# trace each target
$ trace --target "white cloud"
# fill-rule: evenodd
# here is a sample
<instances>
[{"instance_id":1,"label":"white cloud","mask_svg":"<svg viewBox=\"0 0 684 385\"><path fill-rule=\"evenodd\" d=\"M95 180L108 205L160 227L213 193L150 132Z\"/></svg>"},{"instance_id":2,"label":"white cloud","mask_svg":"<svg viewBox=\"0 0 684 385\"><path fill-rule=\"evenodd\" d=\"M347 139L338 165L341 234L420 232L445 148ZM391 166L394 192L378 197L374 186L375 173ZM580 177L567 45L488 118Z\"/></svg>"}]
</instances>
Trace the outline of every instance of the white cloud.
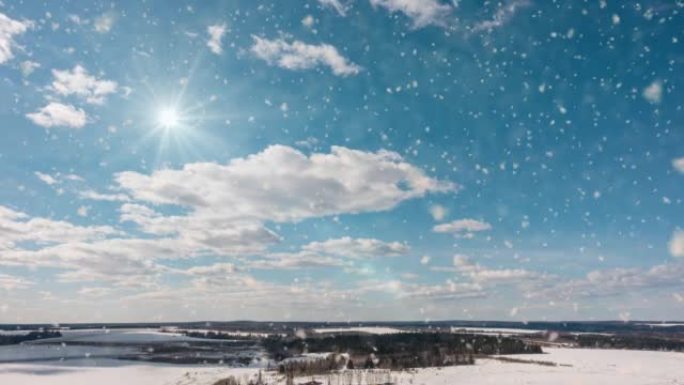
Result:
<instances>
[{"instance_id":1,"label":"white cloud","mask_svg":"<svg viewBox=\"0 0 684 385\"><path fill-rule=\"evenodd\" d=\"M244 221L229 219L219 216L196 215L180 216L164 216L143 205L126 203L121 207L121 220L133 222L139 225L144 232L159 236L173 236L183 241L185 245L198 251L208 251L222 255L234 255L261 252L269 245L280 241L280 237L272 231L266 228L260 223L252 221Z\"/></svg>"},{"instance_id":2,"label":"white cloud","mask_svg":"<svg viewBox=\"0 0 684 385\"><path fill-rule=\"evenodd\" d=\"M352 268L355 259L402 255L409 251L405 244L366 238L355 239L347 237L309 243L295 253L265 253L269 246L281 240L279 236L264 226L267 221L288 222L335 214L388 210L405 200L420 197L430 192L453 191L455 185L430 178L419 169L405 162L398 154L386 151L366 152L334 147L329 154L314 153L308 156L290 147L273 146L252 156L234 159L225 165L210 163L189 164L178 170L160 170L148 175L131 172L117 174L115 190L131 193L100 194L88 190L80 195L85 198L127 201L120 207L121 221L134 222L145 235L126 234L108 226L78 226L68 222L37 218L0 206L0 265L61 268L57 276L59 282L107 282L115 286L138 289L158 287L165 274L193 275L193 285L206 289L226 287L225 276L237 269L230 265L214 266L215 274L205 268L183 271L161 265L161 260L207 256L234 256L247 267L277 269L323 266ZM169 215L162 212L169 205L177 205L184 214ZM249 277L241 277L243 283L255 282ZM253 260L253 255L262 255L261 260ZM145 202L156 205L151 209Z\"/></svg>"},{"instance_id":3,"label":"white cloud","mask_svg":"<svg viewBox=\"0 0 684 385\"><path fill-rule=\"evenodd\" d=\"M247 266L253 269L280 270L312 268L329 267L341 267L350 265L338 257L333 257L305 251L301 251L296 253L273 253L266 255L263 259L248 261Z\"/></svg>"},{"instance_id":4,"label":"white cloud","mask_svg":"<svg viewBox=\"0 0 684 385\"><path fill-rule=\"evenodd\" d=\"M102 80L90 75L84 67L77 65L71 70L52 70L54 79L50 88L56 93L63 96L76 95L85 99L88 103L95 104L103 104L108 94L116 92L118 86L115 81L107 80Z\"/></svg>"},{"instance_id":5,"label":"white cloud","mask_svg":"<svg viewBox=\"0 0 684 385\"><path fill-rule=\"evenodd\" d=\"M6 274L0 273L0 288L9 291L19 289L25 289L35 284L34 283L24 278L10 275Z\"/></svg>"},{"instance_id":6,"label":"white cloud","mask_svg":"<svg viewBox=\"0 0 684 385\"><path fill-rule=\"evenodd\" d=\"M34 123L45 128L56 127L60 127L81 128L87 123L87 115L83 110L70 105L57 102L50 102L49 104L43 107L36 112L26 114L26 117Z\"/></svg>"},{"instance_id":7,"label":"white cloud","mask_svg":"<svg viewBox=\"0 0 684 385\"><path fill-rule=\"evenodd\" d=\"M192 275L206 276L207 275L215 275L222 276L231 275L237 271L237 268L233 264L229 263L219 263L214 265L204 266L196 266L191 268L186 271L187 274Z\"/></svg>"},{"instance_id":8,"label":"white cloud","mask_svg":"<svg viewBox=\"0 0 684 385\"><path fill-rule=\"evenodd\" d=\"M58 183L58 179L57 181L53 176L39 172L35 172L34 174L43 182L51 186Z\"/></svg>"},{"instance_id":9,"label":"white cloud","mask_svg":"<svg viewBox=\"0 0 684 385\"><path fill-rule=\"evenodd\" d=\"M506 282L527 283L532 280L543 278L543 275L535 272L523 269L495 269L484 267L476 263L472 262L468 256L458 254L453 257L454 270L469 277L474 282L481 284L485 284Z\"/></svg>"},{"instance_id":10,"label":"white cloud","mask_svg":"<svg viewBox=\"0 0 684 385\"><path fill-rule=\"evenodd\" d=\"M437 221L441 221L446 217L447 213L447 209L440 205L432 205L430 208L430 213L434 220Z\"/></svg>"},{"instance_id":11,"label":"white cloud","mask_svg":"<svg viewBox=\"0 0 684 385\"><path fill-rule=\"evenodd\" d=\"M654 81L648 86L643 90L642 95L647 101L653 104L657 104L661 102L662 98L663 89L662 84L659 80Z\"/></svg>"},{"instance_id":12,"label":"white cloud","mask_svg":"<svg viewBox=\"0 0 684 385\"><path fill-rule=\"evenodd\" d=\"M400 298L410 298L435 301L444 301L468 298L478 298L485 297L487 294L483 287L476 283L465 283L455 282L451 280L447 280L444 284L432 285L406 284L401 284L401 291L399 295Z\"/></svg>"},{"instance_id":13,"label":"white cloud","mask_svg":"<svg viewBox=\"0 0 684 385\"><path fill-rule=\"evenodd\" d=\"M346 14L348 7L345 3L344 5L340 0L318 0L322 7L327 8L331 8L335 10L340 16L346 16Z\"/></svg>"},{"instance_id":14,"label":"white cloud","mask_svg":"<svg viewBox=\"0 0 684 385\"><path fill-rule=\"evenodd\" d=\"M15 244L25 242L32 242L38 244L45 244L99 239L109 236L119 234L119 232L113 228L108 226L92 226L86 227L74 225L68 222L62 221L57 221L44 218L31 218L26 214L9 208L4 206L0 206L0 240L0 249L14 247Z\"/></svg>"},{"instance_id":15,"label":"white cloud","mask_svg":"<svg viewBox=\"0 0 684 385\"><path fill-rule=\"evenodd\" d=\"M465 235L470 234L477 232L489 230L492 228L489 223L473 219L461 219L446 223L437 225L433 227L433 232L440 233L450 233L456 235Z\"/></svg>"},{"instance_id":16,"label":"white cloud","mask_svg":"<svg viewBox=\"0 0 684 385\"><path fill-rule=\"evenodd\" d=\"M308 15L304 17L301 22L304 27L310 28L314 26L315 20L312 15Z\"/></svg>"},{"instance_id":17,"label":"white cloud","mask_svg":"<svg viewBox=\"0 0 684 385\"><path fill-rule=\"evenodd\" d=\"M20 21L12 19L0 12L0 64L5 63L6 62L14 57L12 50L16 47L15 36L25 33L34 24L30 21Z\"/></svg>"},{"instance_id":18,"label":"white cloud","mask_svg":"<svg viewBox=\"0 0 684 385\"><path fill-rule=\"evenodd\" d=\"M501 27L510 21L515 15L517 11L521 8L529 6L531 3L527 0L515 0L507 4L500 6L491 20L482 21L474 25L471 30L472 32L489 31Z\"/></svg>"},{"instance_id":19,"label":"white cloud","mask_svg":"<svg viewBox=\"0 0 684 385\"><path fill-rule=\"evenodd\" d=\"M111 13L106 13L96 18L93 23L95 31L99 33L108 33L112 28L116 19L116 14L109 12Z\"/></svg>"},{"instance_id":20,"label":"white cloud","mask_svg":"<svg viewBox=\"0 0 684 385\"><path fill-rule=\"evenodd\" d=\"M529 293L533 296L542 296L555 298L572 299L583 297L590 297L620 295L638 289L649 288L684 287L684 263L678 262L657 265L646 269L638 268L618 268L590 271L585 278L560 282L556 285L552 285L545 290Z\"/></svg>"},{"instance_id":21,"label":"white cloud","mask_svg":"<svg viewBox=\"0 0 684 385\"><path fill-rule=\"evenodd\" d=\"M127 202L131 200L126 194L116 193L112 194L108 193L103 194L92 190L86 190L79 193L79 196L83 199L99 201L105 201L116 202L114 201L123 202Z\"/></svg>"},{"instance_id":22,"label":"white cloud","mask_svg":"<svg viewBox=\"0 0 684 385\"><path fill-rule=\"evenodd\" d=\"M267 62L268 64L291 70L299 70L312 69L321 66L328 66L336 76L348 76L358 74L361 68L341 55L334 46L326 44L313 45L298 41L289 42L281 38L271 40L253 35L254 44L251 48L251 52L257 57Z\"/></svg>"},{"instance_id":23,"label":"white cloud","mask_svg":"<svg viewBox=\"0 0 684 385\"><path fill-rule=\"evenodd\" d=\"M430 192L445 192L454 191L456 185L431 178L420 169L404 161L399 154L387 151L367 152L334 146L329 154L315 153L308 156L293 148L275 144L261 152L245 158L237 158L224 165L210 162L186 164L182 169L158 170L149 175L126 171L115 176L120 188L130 193L133 198L155 204L167 204L185 207L205 219L275 221L281 222L346 213L370 212L388 210L406 200L421 197Z\"/></svg>"},{"instance_id":24,"label":"white cloud","mask_svg":"<svg viewBox=\"0 0 684 385\"><path fill-rule=\"evenodd\" d=\"M387 9L390 13L401 12L411 19L415 28L419 28L431 25L446 26L448 18L454 10L454 7L439 0L370 0L372 7L381 7Z\"/></svg>"},{"instance_id":25,"label":"white cloud","mask_svg":"<svg viewBox=\"0 0 684 385\"><path fill-rule=\"evenodd\" d=\"M353 270L353 260L380 257L393 257L407 254L410 249L406 244L398 242L386 242L376 239L343 237L319 242L312 242L302 246L300 252L290 253L272 253L264 255L264 259L249 261L248 266L254 269L294 269L324 267L346 267L349 271Z\"/></svg>"},{"instance_id":26,"label":"white cloud","mask_svg":"<svg viewBox=\"0 0 684 385\"><path fill-rule=\"evenodd\" d=\"M119 238L79 241L65 237L55 240L62 243L36 249L11 249L0 254L0 265L20 265L32 267L51 267L65 270L57 275L61 282L110 282L118 286L135 287L150 287L155 285L161 274L173 271L157 263L156 260L192 257L197 253L181 240L167 238L155 239L123 239Z\"/></svg>"},{"instance_id":27,"label":"white cloud","mask_svg":"<svg viewBox=\"0 0 684 385\"><path fill-rule=\"evenodd\" d=\"M78 292L79 295L88 297L97 298L106 296L112 293L114 291L110 288L104 287L82 287Z\"/></svg>"},{"instance_id":28,"label":"white cloud","mask_svg":"<svg viewBox=\"0 0 684 385\"><path fill-rule=\"evenodd\" d=\"M669 243L669 250L672 256L677 257L684 257L684 230L678 230L674 232Z\"/></svg>"},{"instance_id":29,"label":"white cloud","mask_svg":"<svg viewBox=\"0 0 684 385\"><path fill-rule=\"evenodd\" d=\"M410 249L406 244L398 242L385 242L377 239L341 237L343 238L331 239L321 242L312 242L302 247L303 250L313 253L327 254L336 256L352 258L364 258L396 256L407 254Z\"/></svg>"},{"instance_id":30,"label":"white cloud","mask_svg":"<svg viewBox=\"0 0 684 385\"><path fill-rule=\"evenodd\" d=\"M673 167L679 172L684 174L684 157L676 159L675 158L672 162Z\"/></svg>"},{"instance_id":31,"label":"white cloud","mask_svg":"<svg viewBox=\"0 0 684 385\"><path fill-rule=\"evenodd\" d=\"M217 25L212 25L207 28L207 32L209 36L209 41L208 39L207 45L211 51L215 54L219 55L223 52L221 40L226 33L227 32L227 28L225 24L215 24Z\"/></svg>"},{"instance_id":32,"label":"white cloud","mask_svg":"<svg viewBox=\"0 0 684 385\"><path fill-rule=\"evenodd\" d=\"M20 63L20 70L23 76L27 77L33 73L36 69L40 67L39 63L28 60Z\"/></svg>"}]
</instances>

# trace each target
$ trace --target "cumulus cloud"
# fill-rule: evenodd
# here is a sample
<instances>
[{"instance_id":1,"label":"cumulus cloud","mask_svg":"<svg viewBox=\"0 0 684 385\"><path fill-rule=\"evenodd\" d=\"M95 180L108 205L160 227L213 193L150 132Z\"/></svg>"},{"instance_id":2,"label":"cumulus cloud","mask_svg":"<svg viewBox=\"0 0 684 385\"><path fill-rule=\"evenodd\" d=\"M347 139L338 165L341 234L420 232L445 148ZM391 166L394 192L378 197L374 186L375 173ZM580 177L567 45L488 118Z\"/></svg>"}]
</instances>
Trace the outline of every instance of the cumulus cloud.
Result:
<instances>
[{"instance_id":1,"label":"cumulus cloud","mask_svg":"<svg viewBox=\"0 0 684 385\"><path fill-rule=\"evenodd\" d=\"M398 12L402 13L411 19L415 28L421 28L430 25L446 26L448 18L454 10L454 7L439 0L370 0L372 7L381 7L392 13Z\"/></svg>"},{"instance_id":2,"label":"cumulus cloud","mask_svg":"<svg viewBox=\"0 0 684 385\"><path fill-rule=\"evenodd\" d=\"M215 24L217 25L212 25L207 28L207 32L209 36L209 40L207 41L207 45L211 51L215 54L219 55L223 52L222 43L222 37L227 33L227 28L225 24Z\"/></svg>"},{"instance_id":3,"label":"cumulus cloud","mask_svg":"<svg viewBox=\"0 0 684 385\"><path fill-rule=\"evenodd\" d=\"M453 191L456 187L451 183L437 180L428 176L420 169L404 161L399 154L387 151L367 152L340 147L332 147L330 154L314 153L308 156L292 147L273 145L261 152L245 158L237 158L224 165L210 162L186 164L182 169L168 169L156 171L149 175L133 172L124 172L116 175L116 182L135 199L161 205L178 205L189 209L205 218L217 218L284 222L338 214L389 210L405 200L421 197L428 193Z\"/></svg>"},{"instance_id":4,"label":"cumulus cloud","mask_svg":"<svg viewBox=\"0 0 684 385\"><path fill-rule=\"evenodd\" d=\"M289 222L335 214L388 210L408 199L416 198L431 192L454 191L454 185L427 177L422 170L405 162L398 154L386 151L366 152L334 147L330 153L306 155L290 147L274 146L246 158L237 158L224 165L209 163L190 164L179 170L159 170L149 175L127 172L116 175L115 194L101 194L88 190L80 195L85 198L121 201L120 221L134 223L144 235L135 232L125 233L108 226L78 226L67 222L31 217L21 212L0 206L0 250L0 265L58 268L62 271L57 274L59 282L105 282L117 287L148 290L159 286L162 277L169 274L193 276L193 287L205 289L225 287L226 276L237 269L231 265L221 265L184 271L163 265L164 260L205 256L233 256L248 268L281 269L323 266L351 268L356 259L400 255L409 251L405 244L368 238L341 238L309 243L293 254L266 252L267 248L280 240L280 236L264 226L268 222ZM172 216L165 212L168 205L177 206ZM240 277L242 283L256 283L249 277Z\"/></svg>"},{"instance_id":5,"label":"cumulus cloud","mask_svg":"<svg viewBox=\"0 0 684 385\"><path fill-rule=\"evenodd\" d=\"M26 114L26 117L34 123L45 128L58 127L81 128L87 123L87 115L83 110L68 104L64 104L57 102L51 102L35 112Z\"/></svg>"},{"instance_id":6,"label":"cumulus cloud","mask_svg":"<svg viewBox=\"0 0 684 385\"><path fill-rule=\"evenodd\" d=\"M531 3L527 0L515 0L499 7L491 20L487 20L476 23L471 30L472 32L489 31L503 26L511 20L519 9L529 6Z\"/></svg>"},{"instance_id":7,"label":"cumulus cloud","mask_svg":"<svg viewBox=\"0 0 684 385\"><path fill-rule=\"evenodd\" d=\"M14 57L13 50L16 46L15 37L24 33L32 27L33 23L30 21L20 21L12 19L0 12L0 64L7 62Z\"/></svg>"},{"instance_id":8,"label":"cumulus cloud","mask_svg":"<svg viewBox=\"0 0 684 385\"><path fill-rule=\"evenodd\" d=\"M684 230L678 230L673 234L669 244L669 250L672 256L677 257L684 257Z\"/></svg>"},{"instance_id":9,"label":"cumulus cloud","mask_svg":"<svg viewBox=\"0 0 684 385\"><path fill-rule=\"evenodd\" d=\"M437 225L433 227L433 232L440 233L449 233L458 236L472 236L473 233L489 230L492 228L489 223L473 219L461 219L446 223Z\"/></svg>"},{"instance_id":10,"label":"cumulus cloud","mask_svg":"<svg viewBox=\"0 0 684 385\"><path fill-rule=\"evenodd\" d=\"M673 167L679 172L684 174L684 157L680 158L678 158L673 160L672 163Z\"/></svg>"},{"instance_id":11,"label":"cumulus cloud","mask_svg":"<svg viewBox=\"0 0 684 385\"><path fill-rule=\"evenodd\" d=\"M321 66L328 66L336 76L347 76L359 74L361 68L340 54L334 46L327 44L312 45L297 40L290 42L280 38L271 40L253 35L254 44L251 48L251 52L257 57L267 62L268 64L291 70L301 70L312 69Z\"/></svg>"},{"instance_id":12,"label":"cumulus cloud","mask_svg":"<svg viewBox=\"0 0 684 385\"><path fill-rule=\"evenodd\" d=\"M90 75L86 69L80 65L76 65L72 70L51 70L54 78L51 86L51 90L60 95L64 96L75 95L84 98L88 103L95 104L102 104L106 99L107 95L116 92L118 85L115 81L98 79L94 76Z\"/></svg>"},{"instance_id":13,"label":"cumulus cloud","mask_svg":"<svg viewBox=\"0 0 684 385\"><path fill-rule=\"evenodd\" d=\"M326 8L330 8L334 10L341 16L346 16L348 6L341 1L339 0L318 0L319 4L321 4L322 7Z\"/></svg>"}]
</instances>

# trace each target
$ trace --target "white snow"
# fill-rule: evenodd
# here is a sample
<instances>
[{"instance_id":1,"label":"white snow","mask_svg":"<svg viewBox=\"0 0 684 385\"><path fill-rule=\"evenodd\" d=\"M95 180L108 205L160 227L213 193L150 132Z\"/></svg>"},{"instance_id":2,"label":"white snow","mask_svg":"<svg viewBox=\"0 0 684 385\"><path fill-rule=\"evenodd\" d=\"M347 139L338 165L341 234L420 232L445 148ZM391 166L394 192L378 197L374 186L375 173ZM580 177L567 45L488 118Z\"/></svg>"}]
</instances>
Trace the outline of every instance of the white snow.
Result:
<instances>
[{"instance_id":1,"label":"white snow","mask_svg":"<svg viewBox=\"0 0 684 385\"><path fill-rule=\"evenodd\" d=\"M20 336L29 334L32 331L30 330L24 330L19 329L15 330L0 330L0 336L7 336L11 335L13 336L18 335Z\"/></svg>"},{"instance_id":2,"label":"white snow","mask_svg":"<svg viewBox=\"0 0 684 385\"><path fill-rule=\"evenodd\" d=\"M399 385L452 385L457 384L480 385L511 385L516 384L539 385L604 385L609 384L632 385L654 385L659 384L684 385L684 353L676 353L617 350L572 349L544 348L547 354L539 355L514 355L509 357L530 362L513 363L500 361L496 359L480 359L476 365L425 369L402 372L392 372L391 377ZM114 360L83 360L76 365L71 361L67 364L0 364L0 384L25 385L72 385L87 384L110 385L210 385L217 380L231 375L243 378L256 375L259 369L242 369L206 366L191 366L140 364L127 364ZM562 366L544 366L531 361L553 362ZM282 385L283 381L274 384L274 377L268 376L269 384ZM302 378L297 383L308 381L310 377Z\"/></svg>"},{"instance_id":3,"label":"white snow","mask_svg":"<svg viewBox=\"0 0 684 385\"><path fill-rule=\"evenodd\" d=\"M138 343L161 342L169 342L198 341L196 340L208 341L204 339L188 337L180 333L171 333L158 331L157 329L80 329L76 330L61 330L62 336L58 338L42 339L40 343L51 342L79 342L120 343Z\"/></svg>"},{"instance_id":4,"label":"white snow","mask_svg":"<svg viewBox=\"0 0 684 385\"><path fill-rule=\"evenodd\" d=\"M464 332L468 333L486 335L500 335L505 336L527 334L533 334L542 333L546 330L525 329L505 328L489 328L467 327L452 327L450 332L455 333Z\"/></svg>"},{"instance_id":5,"label":"white snow","mask_svg":"<svg viewBox=\"0 0 684 385\"><path fill-rule=\"evenodd\" d=\"M0 346L0 362L23 361L54 360L58 360L89 357L93 358L100 357L115 357L122 354L135 352L137 349L122 347L77 346L72 345L52 344L31 344L25 343L18 345L10 345ZM0 384L4 383L0 379Z\"/></svg>"},{"instance_id":6,"label":"white snow","mask_svg":"<svg viewBox=\"0 0 684 385\"><path fill-rule=\"evenodd\" d=\"M0 384L17 385L79 385L84 384L115 385L210 385L220 379L231 375L241 378L247 378L257 374L259 369L249 369L208 366L190 366L153 364L129 365L116 360L84 360L77 365L51 364L8 364L0 365Z\"/></svg>"},{"instance_id":7,"label":"white snow","mask_svg":"<svg viewBox=\"0 0 684 385\"><path fill-rule=\"evenodd\" d=\"M645 323L647 324L642 324L644 325L654 327L671 327L684 326L684 323Z\"/></svg>"},{"instance_id":8,"label":"white snow","mask_svg":"<svg viewBox=\"0 0 684 385\"><path fill-rule=\"evenodd\" d=\"M314 333L345 333L354 332L372 334L395 334L405 332L399 329L387 327L349 327L347 328L324 328L314 329Z\"/></svg>"}]
</instances>

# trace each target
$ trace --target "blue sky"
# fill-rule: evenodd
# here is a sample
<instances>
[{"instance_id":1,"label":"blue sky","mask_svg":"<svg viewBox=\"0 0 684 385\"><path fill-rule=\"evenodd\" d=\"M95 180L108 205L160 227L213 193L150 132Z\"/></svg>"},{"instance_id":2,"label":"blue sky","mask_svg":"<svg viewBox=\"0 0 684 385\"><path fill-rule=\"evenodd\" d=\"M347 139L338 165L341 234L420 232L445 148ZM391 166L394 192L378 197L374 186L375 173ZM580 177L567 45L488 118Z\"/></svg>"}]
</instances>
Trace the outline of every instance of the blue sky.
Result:
<instances>
[{"instance_id":1,"label":"blue sky","mask_svg":"<svg viewBox=\"0 0 684 385\"><path fill-rule=\"evenodd\" d=\"M682 114L682 3L673 2L540 1L312 0L298 2L214 1L145 2L5 2L0 5L0 294L0 322L33 322L258 319L287 320L499 319L503 320L578 319L684 319L684 134Z\"/></svg>"}]
</instances>

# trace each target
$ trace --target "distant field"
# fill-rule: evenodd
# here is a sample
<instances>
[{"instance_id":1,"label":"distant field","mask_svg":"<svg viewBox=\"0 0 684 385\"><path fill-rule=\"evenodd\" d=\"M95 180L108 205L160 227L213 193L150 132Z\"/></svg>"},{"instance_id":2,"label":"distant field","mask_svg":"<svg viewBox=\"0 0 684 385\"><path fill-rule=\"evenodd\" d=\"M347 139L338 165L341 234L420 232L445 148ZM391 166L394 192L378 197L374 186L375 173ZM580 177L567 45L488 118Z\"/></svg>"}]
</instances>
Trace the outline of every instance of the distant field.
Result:
<instances>
[{"instance_id":1,"label":"distant field","mask_svg":"<svg viewBox=\"0 0 684 385\"><path fill-rule=\"evenodd\" d=\"M61 337L40 339L17 344L0 346L0 385L63 385L82 384L115 385L213 385L218 380L233 376L246 383L260 372L269 385L285 385L285 377L275 371L282 352L290 360L323 358L330 352L352 352L355 356L376 352L378 357L400 346L410 349L415 345L436 348L427 334L434 333L441 346L457 346L459 341L486 343L497 342L501 348L509 341L543 346L543 354L510 354L503 356L476 353L475 364L451 366L385 371L395 385L500 385L517 384L540 385L603 385L610 384L633 385L684 385L684 353L657 351L661 345L680 351L682 340L681 323L576 323L492 324L484 322L447 322L429 325L418 323L365 323L343 324L315 323L199 323L168 325L74 325L59 329ZM314 378L324 384L346 384L351 377L355 385L368 385L370 378L377 382L378 375L364 370L357 360L355 369L294 376L296 385ZM4 325L4 335L25 335L38 326ZM621 345L644 350L620 350ZM596 349L581 348L588 344Z\"/></svg>"},{"instance_id":2,"label":"distant field","mask_svg":"<svg viewBox=\"0 0 684 385\"><path fill-rule=\"evenodd\" d=\"M559 364L559 366L540 365L535 363L509 363L491 359L479 360L476 365L421 369L408 372L393 372L391 375L398 385L452 385L457 384L480 385L511 385L515 384L542 385L604 385L609 384L632 385L645 385L658 384L677 385L684 384L684 353L574 349L546 349L548 354L534 358ZM62 385L85 384L112 385L211 385L217 380L232 375L241 378L254 377L259 372L258 368L231 368L211 366L191 366L148 364L128 364L113 360L84 359L67 363L50 363L8 364L0 365L0 383L16 385ZM268 375L269 384L278 385L285 384L272 375ZM525 355L515 357L524 360L532 360ZM326 376L317 376L325 384ZM307 378L298 382L311 380Z\"/></svg>"}]
</instances>

